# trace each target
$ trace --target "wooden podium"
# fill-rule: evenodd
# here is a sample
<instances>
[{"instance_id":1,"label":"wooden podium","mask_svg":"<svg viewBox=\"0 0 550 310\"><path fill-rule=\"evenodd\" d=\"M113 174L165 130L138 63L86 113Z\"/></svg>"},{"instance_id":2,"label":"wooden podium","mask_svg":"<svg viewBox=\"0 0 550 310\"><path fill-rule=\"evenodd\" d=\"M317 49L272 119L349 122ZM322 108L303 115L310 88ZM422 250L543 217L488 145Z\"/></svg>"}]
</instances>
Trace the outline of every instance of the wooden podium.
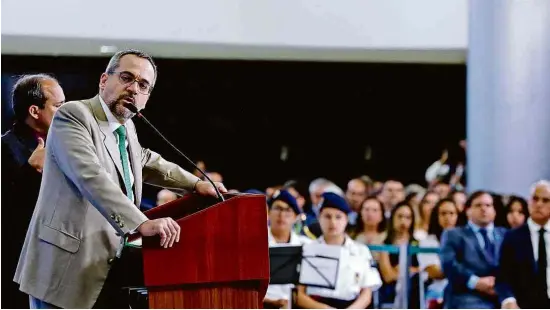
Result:
<instances>
[{"instance_id":1,"label":"wooden podium","mask_svg":"<svg viewBox=\"0 0 550 310\"><path fill-rule=\"evenodd\" d=\"M262 308L262 304L269 282L269 255L267 229L266 198L262 195L237 194L223 196L226 200L222 202L211 197L189 195L150 210L145 213L149 219L172 217L181 227L180 241L171 248L160 248L160 237L143 237L142 244L144 283L149 293L149 308Z\"/></svg>"}]
</instances>

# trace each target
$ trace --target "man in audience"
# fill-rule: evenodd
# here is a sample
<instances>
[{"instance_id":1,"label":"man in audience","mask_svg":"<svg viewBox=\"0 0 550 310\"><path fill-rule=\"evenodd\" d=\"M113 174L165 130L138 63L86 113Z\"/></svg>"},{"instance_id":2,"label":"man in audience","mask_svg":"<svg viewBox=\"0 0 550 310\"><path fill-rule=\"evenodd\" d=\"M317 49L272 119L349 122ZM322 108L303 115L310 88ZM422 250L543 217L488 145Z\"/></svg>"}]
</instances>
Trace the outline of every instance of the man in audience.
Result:
<instances>
[{"instance_id":1,"label":"man in audience","mask_svg":"<svg viewBox=\"0 0 550 310\"><path fill-rule=\"evenodd\" d=\"M65 102L65 94L56 79L46 74L26 75L17 81L13 90L12 102L16 120L12 128L1 138L2 144L2 182L4 194L2 201L4 206L3 211L3 219L10 221L10 236L3 239L2 248L5 253L12 253L3 257L6 262L2 283L6 296L1 304L5 308L28 308L28 295L19 291L18 285L11 280L16 270L18 258L36 202L40 188L44 162L46 137L55 111Z\"/></svg>"},{"instance_id":2,"label":"man in audience","mask_svg":"<svg viewBox=\"0 0 550 310\"><path fill-rule=\"evenodd\" d=\"M440 199L442 199L447 198L451 191L450 185L446 183L441 181L440 181L433 186L433 191L439 195Z\"/></svg>"},{"instance_id":3,"label":"man in audience","mask_svg":"<svg viewBox=\"0 0 550 310\"><path fill-rule=\"evenodd\" d=\"M466 226L453 229L444 232L441 239L441 251L440 256L444 273L449 281L445 291L445 308L494 308L500 305L494 290L498 263L499 248L505 232L504 228L493 226L496 213L493 204L493 199L491 195L483 190L472 193L465 206L467 215L469 220Z\"/></svg>"},{"instance_id":4,"label":"man in audience","mask_svg":"<svg viewBox=\"0 0 550 310\"><path fill-rule=\"evenodd\" d=\"M348 214L348 218L349 224L353 226L356 225L357 218L361 210L361 206L362 202L366 199L367 195L367 184L360 178L356 178L349 181L347 185L346 198L352 210L352 212Z\"/></svg>"},{"instance_id":5,"label":"man in audience","mask_svg":"<svg viewBox=\"0 0 550 310\"><path fill-rule=\"evenodd\" d=\"M404 186L401 182L394 180L389 180L384 183L380 195L377 197L384 203L385 213L385 217L389 218L391 214L391 211L395 205L399 202L404 200L405 198Z\"/></svg>"},{"instance_id":6,"label":"man in audience","mask_svg":"<svg viewBox=\"0 0 550 310\"><path fill-rule=\"evenodd\" d=\"M533 186L529 203L530 217L526 223L516 229L510 231L506 234L502 243L499 270L496 287L499 299L503 308L531 308L550 309L550 251L550 181L544 180L538 182Z\"/></svg>"},{"instance_id":7,"label":"man in audience","mask_svg":"<svg viewBox=\"0 0 550 310\"><path fill-rule=\"evenodd\" d=\"M223 178L221 174L219 172L215 172L211 171L212 172L206 172L207 176L214 182L223 182ZM205 180L207 179L203 177L203 180Z\"/></svg>"},{"instance_id":8,"label":"man in audience","mask_svg":"<svg viewBox=\"0 0 550 310\"><path fill-rule=\"evenodd\" d=\"M301 212L303 213L306 200L305 199L300 192L299 188L299 183L295 180L290 180L286 182L283 185L282 189L284 189L288 191L296 200Z\"/></svg>"},{"instance_id":9,"label":"man in audience","mask_svg":"<svg viewBox=\"0 0 550 310\"><path fill-rule=\"evenodd\" d=\"M304 236L300 236L293 232L292 228L300 212L296 199L286 190L280 190L275 192L269 203L269 210L268 214L269 218L270 226L268 230L269 247L292 246L299 246L313 241ZM286 308L290 300L291 296L292 285L283 285L269 285L264 301L264 308Z\"/></svg>"},{"instance_id":10,"label":"man in audience","mask_svg":"<svg viewBox=\"0 0 550 310\"><path fill-rule=\"evenodd\" d=\"M157 199L156 206L159 206L175 200L178 198L176 194L176 193L173 192L167 189L161 189L157 195Z\"/></svg>"}]
</instances>

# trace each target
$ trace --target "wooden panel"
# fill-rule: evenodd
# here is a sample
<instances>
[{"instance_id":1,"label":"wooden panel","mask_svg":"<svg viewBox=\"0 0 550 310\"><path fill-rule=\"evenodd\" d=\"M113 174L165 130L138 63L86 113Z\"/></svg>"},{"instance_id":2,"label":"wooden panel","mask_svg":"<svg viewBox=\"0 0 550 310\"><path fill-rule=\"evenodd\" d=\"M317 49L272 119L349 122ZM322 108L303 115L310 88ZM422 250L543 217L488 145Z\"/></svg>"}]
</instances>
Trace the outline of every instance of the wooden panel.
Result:
<instances>
[{"instance_id":1,"label":"wooden panel","mask_svg":"<svg viewBox=\"0 0 550 310\"><path fill-rule=\"evenodd\" d=\"M225 201L208 207L209 201L193 196L180 199L155 211L150 217L159 217L170 216L176 219L181 228L180 242L168 249L160 248L159 236L143 238L143 252L144 282L149 291L149 298L155 307L170 308L173 304L184 303L185 308L225 308L219 302L231 308L257 308L261 306L269 281L269 253L267 236L266 201L264 195L244 195L231 197ZM244 284L254 282L253 288ZM243 297L244 301L236 301L237 297ZM181 304L175 308L184 308Z\"/></svg>"},{"instance_id":2,"label":"wooden panel","mask_svg":"<svg viewBox=\"0 0 550 310\"><path fill-rule=\"evenodd\" d=\"M223 202L202 210L190 216L177 220L181 228L180 242L176 244L172 248L164 249L159 246L159 236L143 238L143 253L145 286L152 287L198 283L211 283L250 280L269 280L269 255L268 248L265 197L259 196L244 196L231 198Z\"/></svg>"},{"instance_id":3,"label":"wooden panel","mask_svg":"<svg viewBox=\"0 0 550 310\"><path fill-rule=\"evenodd\" d=\"M249 288L238 288L226 286L222 287L206 288L202 287L164 291L149 291L149 307L152 309L187 309L191 308L216 309L256 309L261 308L259 303L260 299L258 290L254 290Z\"/></svg>"}]
</instances>

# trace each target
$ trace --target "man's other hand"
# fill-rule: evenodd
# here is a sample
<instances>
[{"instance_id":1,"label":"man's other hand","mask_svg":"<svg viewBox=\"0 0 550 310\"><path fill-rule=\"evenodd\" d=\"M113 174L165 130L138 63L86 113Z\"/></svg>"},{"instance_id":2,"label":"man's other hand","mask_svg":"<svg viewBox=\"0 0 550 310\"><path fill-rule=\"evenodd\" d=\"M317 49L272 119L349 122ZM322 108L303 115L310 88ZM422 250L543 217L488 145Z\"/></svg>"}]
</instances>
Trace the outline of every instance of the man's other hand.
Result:
<instances>
[{"instance_id":1,"label":"man's other hand","mask_svg":"<svg viewBox=\"0 0 550 310\"><path fill-rule=\"evenodd\" d=\"M210 182L206 181L199 181L195 186L195 191L200 194L203 195L217 197L217 194L214 188ZM227 193L227 190L222 183L218 182L214 182L214 183L221 194Z\"/></svg>"},{"instance_id":2,"label":"man's other hand","mask_svg":"<svg viewBox=\"0 0 550 310\"><path fill-rule=\"evenodd\" d=\"M161 238L160 242L160 246L165 248L172 247L175 242L179 242L180 234L180 226L171 218L159 218L161 219L150 220L146 221L140 225L137 229L141 235L146 236L150 236L159 235Z\"/></svg>"}]
</instances>

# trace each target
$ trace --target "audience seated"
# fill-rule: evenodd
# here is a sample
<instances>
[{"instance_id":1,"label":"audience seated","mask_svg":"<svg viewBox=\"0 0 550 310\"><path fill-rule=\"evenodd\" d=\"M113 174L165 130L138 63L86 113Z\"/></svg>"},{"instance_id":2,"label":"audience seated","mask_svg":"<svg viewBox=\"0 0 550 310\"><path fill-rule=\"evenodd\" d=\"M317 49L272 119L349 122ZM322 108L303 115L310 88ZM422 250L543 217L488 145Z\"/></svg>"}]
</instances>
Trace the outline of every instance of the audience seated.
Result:
<instances>
[{"instance_id":1,"label":"audience seated","mask_svg":"<svg viewBox=\"0 0 550 310\"><path fill-rule=\"evenodd\" d=\"M427 308L442 308L444 295L444 290L448 282L443 272L440 260L438 254L426 253L424 254L419 254L418 258L420 270L424 272L427 276L427 282L428 284L425 295ZM428 232L428 236L419 243L420 247L431 248L439 248L441 236L444 230L451 229L456 227L459 211L453 200L446 198L438 201L431 213Z\"/></svg>"}]
</instances>

